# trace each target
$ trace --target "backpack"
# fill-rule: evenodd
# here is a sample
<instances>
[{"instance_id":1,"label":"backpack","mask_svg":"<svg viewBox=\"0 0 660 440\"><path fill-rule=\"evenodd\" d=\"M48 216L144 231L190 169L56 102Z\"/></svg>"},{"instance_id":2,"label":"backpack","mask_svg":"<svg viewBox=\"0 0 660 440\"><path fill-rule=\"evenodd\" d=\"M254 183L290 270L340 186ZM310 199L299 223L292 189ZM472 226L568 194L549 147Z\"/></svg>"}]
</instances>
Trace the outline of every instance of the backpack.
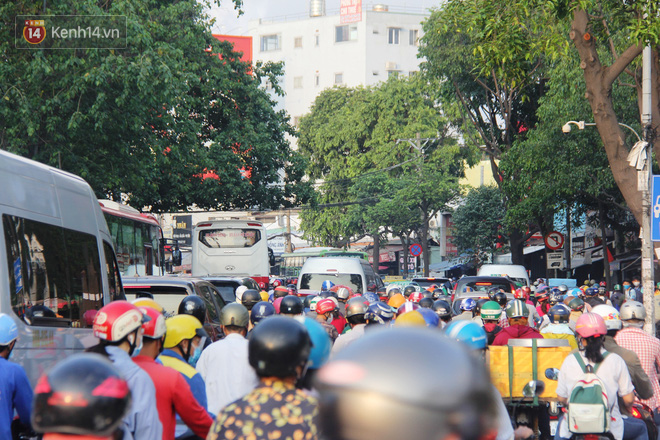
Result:
<instances>
[{"instance_id":1,"label":"backpack","mask_svg":"<svg viewBox=\"0 0 660 440\"><path fill-rule=\"evenodd\" d=\"M596 373L602 362L598 363L593 366L585 364L581 356L576 352L574 354L584 374L582 378L575 385L568 400L568 404L567 419L569 431L573 433L591 433L598 434L608 432L610 427L610 415L605 385L598 377ZM610 353L605 351L604 358Z\"/></svg>"}]
</instances>

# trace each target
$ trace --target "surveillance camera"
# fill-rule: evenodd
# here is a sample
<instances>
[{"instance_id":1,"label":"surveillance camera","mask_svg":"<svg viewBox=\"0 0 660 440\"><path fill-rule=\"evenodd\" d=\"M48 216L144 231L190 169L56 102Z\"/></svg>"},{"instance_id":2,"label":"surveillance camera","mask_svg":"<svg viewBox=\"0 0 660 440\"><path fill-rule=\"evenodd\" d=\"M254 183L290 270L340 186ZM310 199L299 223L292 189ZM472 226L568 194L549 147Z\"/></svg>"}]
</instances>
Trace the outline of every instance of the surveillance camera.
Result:
<instances>
[{"instance_id":1,"label":"surveillance camera","mask_svg":"<svg viewBox=\"0 0 660 440\"><path fill-rule=\"evenodd\" d=\"M569 123L566 123L566 124L562 126L562 132L565 133L569 133L571 131L571 127Z\"/></svg>"}]
</instances>

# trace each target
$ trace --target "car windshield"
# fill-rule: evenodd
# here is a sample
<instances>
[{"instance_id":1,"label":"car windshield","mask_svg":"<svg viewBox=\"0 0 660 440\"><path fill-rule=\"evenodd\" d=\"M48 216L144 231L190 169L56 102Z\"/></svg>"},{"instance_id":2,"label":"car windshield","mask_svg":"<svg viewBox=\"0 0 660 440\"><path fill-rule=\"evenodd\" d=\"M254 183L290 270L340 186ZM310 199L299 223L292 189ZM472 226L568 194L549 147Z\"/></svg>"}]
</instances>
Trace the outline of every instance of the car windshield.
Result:
<instances>
[{"instance_id":1,"label":"car windshield","mask_svg":"<svg viewBox=\"0 0 660 440\"><path fill-rule=\"evenodd\" d=\"M347 274L323 273L319 274L309 273L302 274L300 285L300 289L311 290L316 290L320 291L323 281L329 280L336 285L340 284L351 288L355 293L363 293L362 290L362 276L358 274Z\"/></svg>"},{"instance_id":2,"label":"car windshield","mask_svg":"<svg viewBox=\"0 0 660 440\"><path fill-rule=\"evenodd\" d=\"M215 287L219 291L222 298L226 303L233 302L236 300L235 291L239 285L237 282L210 280L210 281Z\"/></svg>"},{"instance_id":3,"label":"car windshield","mask_svg":"<svg viewBox=\"0 0 660 440\"><path fill-rule=\"evenodd\" d=\"M445 283L449 281L448 279L444 278L433 278L429 279L425 278L416 278L412 280L422 288L427 288L431 286L432 285L440 286L445 284Z\"/></svg>"},{"instance_id":4,"label":"car windshield","mask_svg":"<svg viewBox=\"0 0 660 440\"><path fill-rule=\"evenodd\" d=\"M137 286L133 287L125 287L126 300L131 301L135 299L137 292L147 292L153 295L153 299L163 308L165 313L169 316L177 315L178 313L179 304L184 297L188 295L188 291L185 287L169 286Z\"/></svg>"},{"instance_id":5,"label":"car windshield","mask_svg":"<svg viewBox=\"0 0 660 440\"><path fill-rule=\"evenodd\" d=\"M482 281L475 281L466 283L459 287L456 293L479 292L487 292L493 288L497 288L502 290L505 292L511 293L511 287L509 283L488 282Z\"/></svg>"}]
</instances>

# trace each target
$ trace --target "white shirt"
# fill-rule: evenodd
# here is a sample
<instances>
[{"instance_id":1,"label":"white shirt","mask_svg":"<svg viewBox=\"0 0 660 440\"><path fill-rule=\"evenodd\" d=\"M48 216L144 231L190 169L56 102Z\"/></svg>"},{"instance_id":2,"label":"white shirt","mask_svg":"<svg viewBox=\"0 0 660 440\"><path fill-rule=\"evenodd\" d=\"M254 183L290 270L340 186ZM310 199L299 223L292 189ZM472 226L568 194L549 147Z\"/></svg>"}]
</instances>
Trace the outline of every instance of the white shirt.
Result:
<instances>
[{"instance_id":1,"label":"white shirt","mask_svg":"<svg viewBox=\"0 0 660 440\"><path fill-rule=\"evenodd\" d=\"M248 340L238 333L230 333L224 339L214 342L203 351L196 367L205 382L209 413L218 414L220 410L232 402L242 397L254 389L258 383L258 377L248 360Z\"/></svg>"},{"instance_id":2,"label":"white shirt","mask_svg":"<svg viewBox=\"0 0 660 440\"><path fill-rule=\"evenodd\" d=\"M359 324L354 326L351 330L344 334L339 335L334 344L331 352L331 356L333 356L339 351L364 335L366 324Z\"/></svg>"},{"instance_id":3,"label":"white shirt","mask_svg":"<svg viewBox=\"0 0 660 440\"><path fill-rule=\"evenodd\" d=\"M596 374L605 385L611 417L610 430L617 440L623 439L623 420L619 409L617 396L623 396L633 392L634 388L625 362L620 356L610 352L600 366ZM574 355L570 354L565 359L560 370L556 392L558 396L568 398L577 382L583 377L583 372ZM572 437L564 418L560 424L559 433L562 438ZM586 365L594 365L589 361L580 353Z\"/></svg>"}]
</instances>

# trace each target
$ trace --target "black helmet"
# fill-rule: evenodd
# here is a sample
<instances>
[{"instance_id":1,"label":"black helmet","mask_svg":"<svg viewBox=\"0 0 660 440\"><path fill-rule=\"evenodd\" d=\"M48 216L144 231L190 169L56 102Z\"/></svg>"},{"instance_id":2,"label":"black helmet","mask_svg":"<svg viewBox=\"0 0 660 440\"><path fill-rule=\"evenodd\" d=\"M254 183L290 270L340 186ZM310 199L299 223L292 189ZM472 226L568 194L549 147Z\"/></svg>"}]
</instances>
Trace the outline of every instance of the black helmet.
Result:
<instances>
[{"instance_id":1,"label":"black helmet","mask_svg":"<svg viewBox=\"0 0 660 440\"><path fill-rule=\"evenodd\" d=\"M419 306L423 308L427 308L431 309L432 308L434 303L433 299L428 297L424 297L418 302Z\"/></svg>"},{"instance_id":2,"label":"black helmet","mask_svg":"<svg viewBox=\"0 0 660 440\"><path fill-rule=\"evenodd\" d=\"M476 305L472 311L473 313L473 317L478 316L480 315L482 307L485 303L489 301L490 300L486 298L482 298L476 301Z\"/></svg>"},{"instance_id":3,"label":"black helmet","mask_svg":"<svg viewBox=\"0 0 660 440\"><path fill-rule=\"evenodd\" d=\"M493 300L497 302L501 307L506 306L508 299L507 294L501 291L499 291L493 294Z\"/></svg>"},{"instance_id":4,"label":"black helmet","mask_svg":"<svg viewBox=\"0 0 660 440\"><path fill-rule=\"evenodd\" d=\"M394 295L398 293L398 294L402 294L401 290L397 287L393 287L387 291L387 295L388 299L392 297Z\"/></svg>"},{"instance_id":5,"label":"black helmet","mask_svg":"<svg viewBox=\"0 0 660 440\"><path fill-rule=\"evenodd\" d=\"M483 363L459 343L437 332L424 328L393 328L369 333L344 348L319 370L316 376L316 388L319 392L319 410L322 431L330 439L370 440L379 438L417 440L432 438L445 438L452 434L458 438L470 440L478 439L496 426L497 412L494 390ZM429 377L438 375L451 374L452 381L428 381ZM392 378L407 377L405 386Z\"/></svg>"},{"instance_id":6,"label":"black helmet","mask_svg":"<svg viewBox=\"0 0 660 440\"><path fill-rule=\"evenodd\" d=\"M297 296L287 295L282 300L280 304L280 314L295 315L299 315L303 313L304 307L301 299Z\"/></svg>"},{"instance_id":7,"label":"black helmet","mask_svg":"<svg viewBox=\"0 0 660 440\"><path fill-rule=\"evenodd\" d=\"M181 301L178 310L178 314L185 314L190 315L196 317L203 324L206 320L206 315L207 309L204 300L200 296L194 295L186 295Z\"/></svg>"},{"instance_id":8,"label":"black helmet","mask_svg":"<svg viewBox=\"0 0 660 440\"><path fill-rule=\"evenodd\" d=\"M265 376L288 377L296 375L296 367L303 365L307 362L311 349L311 342L308 332L303 324L292 318L281 316L273 316L264 320L253 329L249 337L248 350L249 362L259 376Z\"/></svg>"},{"instance_id":9,"label":"black helmet","mask_svg":"<svg viewBox=\"0 0 660 440\"><path fill-rule=\"evenodd\" d=\"M443 300L436 300L433 304L432 308L436 313L440 319L444 319L451 318L452 314L450 305L447 301Z\"/></svg>"},{"instance_id":10,"label":"black helmet","mask_svg":"<svg viewBox=\"0 0 660 440\"><path fill-rule=\"evenodd\" d=\"M241 304L246 307L249 312L253 306L261 300L261 296L257 290L252 289L244 290L241 300Z\"/></svg>"},{"instance_id":11,"label":"black helmet","mask_svg":"<svg viewBox=\"0 0 660 440\"><path fill-rule=\"evenodd\" d=\"M253 325L257 325L261 320L269 316L275 315L276 311L274 305L267 301L261 301L255 304L250 312L250 320Z\"/></svg>"},{"instance_id":12,"label":"black helmet","mask_svg":"<svg viewBox=\"0 0 660 440\"><path fill-rule=\"evenodd\" d=\"M422 297L425 298L433 298L433 293L430 291L426 290L422 290Z\"/></svg>"},{"instance_id":13,"label":"black helmet","mask_svg":"<svg viewBox=\"0 0 660 440\"><path fill-rule=\"evenodd\" d=\"M46 374L40 378L35 388L32 416L32 426L38 433L55 433L79 435L104 436L113 435L120 425L131 404L131 394L128 385L110 361L101 355L90 353L82 353L68 357L57 364Z\"/></svg>"},{"instance_id":14,"label":"black helmet","mask_svg":"<svg viewBox=\"0 0 660 440\"><path fill-rule=\"evenodd\" d=\"M411 294L411 293L416 291L416 289L414 285L407 285L404 289L403 294L407 299Z\"/></svg>"},{"instance_id":15,"label":"black helmet","mask_svg":"<svg viewBox=\"0 0 660 440\"><path fill-rule=\"evenodd\" d=\"M303 300L303 305L305 310L310 310L311 302L315 295L311 294L310 295L306 295Z\"/></svg>"},{"instance_id":16,"label":"black helmet","mask_svg":"<svg viewBox=\"0 0 660 440\"><path fill-rule=\"evenodd\" d=\"M249 319L249 313L247 309L244 305L236 303L231 303L224 306L220 312L219 320L221 325L226 326L231 326L247 328Z\"/></svg>"},{"instance_id":17,"label":"black helmet","mask_svg":"<svg viewBox=\"0 0 660 440\"><path fill-rule=\"evenodd\" d=\"M386 293L386 288L387 287L383 286L379 288L378 288L376 292L379 296L379 297L383 297L387 296Z\"/></svg>"}]
</instances>

